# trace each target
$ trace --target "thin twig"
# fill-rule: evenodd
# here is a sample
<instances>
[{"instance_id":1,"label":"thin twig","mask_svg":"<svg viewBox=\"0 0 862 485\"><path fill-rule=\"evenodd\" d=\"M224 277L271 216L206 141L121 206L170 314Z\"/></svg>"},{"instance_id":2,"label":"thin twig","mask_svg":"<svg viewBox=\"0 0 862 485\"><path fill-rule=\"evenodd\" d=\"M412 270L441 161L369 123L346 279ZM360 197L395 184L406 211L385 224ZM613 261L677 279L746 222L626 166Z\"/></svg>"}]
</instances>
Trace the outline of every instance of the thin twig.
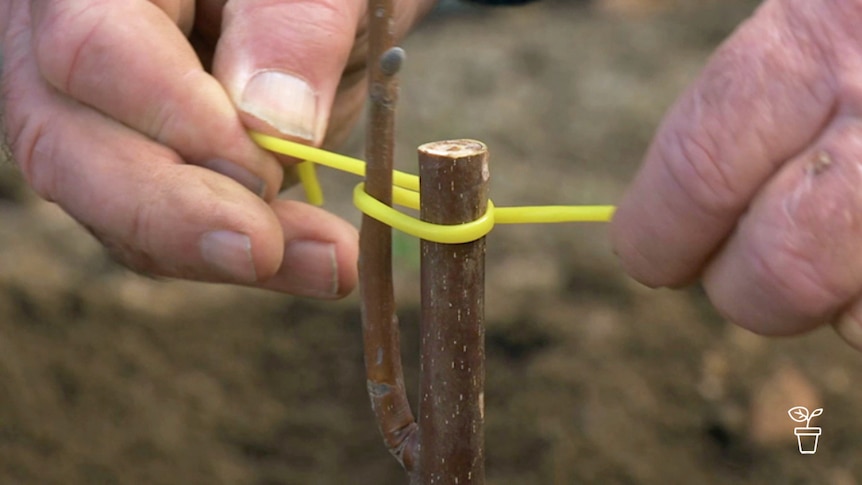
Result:
<instances>
[{"instance_id":1,"label":"thin twig","mask_svg":"<svg viewBox=\"0 0 862 485\"><path fill-rule=\"evenodd\" d=\"M360 286L367 385L372 407L387 448L410 474L415 464L417 427L406 396L401 362L399 332L395 308L392 274L391 227L365 215L362 220L360 235ZM387 205L391 205L394 140L394 113L398 95L397 74L403 52L393 46L393 0L369 0L369 55L368 59L369 79L370 121L366 144L366 192Z\"/></svg>"}]
</instances>

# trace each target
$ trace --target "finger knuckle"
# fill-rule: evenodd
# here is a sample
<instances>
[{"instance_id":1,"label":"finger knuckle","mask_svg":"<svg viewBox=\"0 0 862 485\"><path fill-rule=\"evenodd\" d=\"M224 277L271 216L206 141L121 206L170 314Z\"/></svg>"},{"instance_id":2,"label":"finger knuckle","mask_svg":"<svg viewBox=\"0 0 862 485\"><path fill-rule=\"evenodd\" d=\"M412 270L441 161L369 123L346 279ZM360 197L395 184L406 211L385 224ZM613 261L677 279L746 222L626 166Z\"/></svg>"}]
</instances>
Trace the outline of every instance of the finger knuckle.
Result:
<instances>
[{"instance_id":1,"label":"finger knuckle","mask_svg":"<svg viewBox=\"0 0 862 485\"><path fill-rule=\"evenodd\" d=\"M659 141L659 155L670 177L691 204L709 216L721 216L729 211L736 211L742 199L739 192L732 183L733 177L728 173L731 169L719 158L717 141L710 135L704 132L696 133L672 131Z\"/></svg>"},{"instance_id":2,"label":"finger knuckle","mask_svg":"<svg viewBox=\"0 0 862 485\"><path fill-rule=\"evenodd\" d=\"M155 275L157 266L153 257L147 252L142 250L136 245L123 238L116 235L109 231L102 230L79 221L84 228L95 238L101 243L109 257L114 261L134 272L146 276L150 276Z\"/></svg>"},{"instance_id":3,"label":"finger knuckle","mask_svg":"<svg viewBox=\"0 0 862 485\"><path fill-rule=\"evenodd\" d=\"M340 0L298 0L290 4L288 9L283 3L275 1L251 2L229 2L224 6L223 14L226 24L245 19L264 18L276 23L292 23L298 18L312 19L315 26L316 35L328 37L344 35L344 28L351 23L351 19L357 14L355 10L360 3L356 2L344 2Z\"/></svg>"},{"instance_id":4,"label":"finger knuckle","mask_svg":"<svg viewBox=\"0 0 862 485\"><path fill-rule=\"evenodd\" d=\"M55 172L51 164L56 157L56 140L50 133L49 120L38 119L33 116L26 116L19 120L9 117L3 130L14 161L30 187L41 197L48 200L53 200L56 193Z\"/></svg>"},{"instance_id":5,"label":"finger knuckle","mask_svg":"<svg viewBox=\"0 0 862 485\"><path fill-rule=\"evenodd\" d=\"M105 16L98 13L102 10L99 5L89 5L82 7L78 2L56 2L54 7L49 9L39 23L34 41L34 48L38 64L43 76L56 86L64 90L69 91L78 73L86 69L86 59L97 57L88 54L99 49L100 44L109 45L103 37Z\"/></svg>"},{"instance_id":6,"label":"finger knuckle","mask_svg":"<svg viewBox=\"0 0 862 485\"><path fill-rule=\"evenodd\" d=\"M144 275L154 275L162 273L159 263L152 250L152 243L154 214L147 204L137 204L128 208L128 212L121 218L108 223L102 222L99 227L83 224L96 237L105 248L109 256L115 261L135 272Z\"/></svg>"},{"instance_id":7,"label":"finger knuckle","mask_svg":"<svg viewBox=\"0 0 862 485\"><path fill-rule=\"evenodd\" d=\"M57 142L52 130L57 119L46 115L44 110L33 109L33 97L42 87L29 82L28 77L19 74L27 70L26 57L14 56L7 60L0 76L0 134L3 142L11 153L11 161L17 166L32 189L42 197L51 200L56 192L55 173L52 163L56 156L55 150Z\"/></svg>"},{"instance_id":8,"label":"finger knuckle","mask_svg":"<svg viewBox=\"0 0 862 485\"><path fill-rule=\"evenodd\" d=\"M834 276L835 272L829 270L829 266L826 260L820 257L824 248L817 248L797 237L789 234L770 245L764 245L753 251L751 262L755 280L762 284L775 299L792 313L806 319L812 320L822 318L851 298L852 293L843 287Z\"/></svg>"}]
</instances>

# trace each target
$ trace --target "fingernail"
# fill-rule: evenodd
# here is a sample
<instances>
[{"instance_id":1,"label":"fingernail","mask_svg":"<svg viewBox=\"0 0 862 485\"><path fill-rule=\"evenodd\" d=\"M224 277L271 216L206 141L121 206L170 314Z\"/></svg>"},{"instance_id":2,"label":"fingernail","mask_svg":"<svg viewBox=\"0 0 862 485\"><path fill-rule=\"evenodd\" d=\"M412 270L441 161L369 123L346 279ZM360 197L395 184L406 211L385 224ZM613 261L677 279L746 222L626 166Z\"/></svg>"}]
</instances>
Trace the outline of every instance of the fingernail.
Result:
<instances>
[{"instance_id":1,"label":"fingernail","mask_svg":"<svg viewBox=\"0 0 862 485\"><path fill-rule=\"evenodd\" d=\"M250 238L246 235L226 230L216 230L204 234L201 238L199 244L202 258L222 275L238 283L252 283L258 281L252 258Z\"/></svg>"},{"instance_id":2,"label":"fingernail","mask_svg":"<svg viewBox=\"0 0 862 485\"><path fill-rule=\"evenodd\" d=\"M282 134L314 142L317 128L317 94L302 78L281 71L269 70L256 73L245 86L239 106L241 110L269 124Z\"/></svg>"},{"instance_id":3,"label":"fingernail","mask_svg":"<svg viewBox=\"0 0 862 485\"><path fill-rule=\"evenodd\" d=\"M203 166L228 177L236 181L247 188L258 196L263 197L266 190L266 186L263 180L247 169L233 162L223 159L213 159L204 163Z\"/></svg>"},{"instance_id":4,"label":"fingernail","mask_svg":"<svg viewBox=\"0 0 862 485\"><path fill-rule=\"evenodd\" d=\"M862 326L859 321L847 313L840 318L833 326L837 334L847 343L856 350L862 351Z\"/></svg>"},{"instance_id":5,"label":"fingernail","mask_svg":"<svg viewBox=\"0 0 862 485\"><path fill-rule=\"evenodd\" d=\"M296 295L320 298L332 298L338 294L338 272L336 256L336 249L334 244L308 240L298 240L290 242L286 245L282 267L274 278L280 280L278 286L285 291Z\"/></svg>"}]
</instances>

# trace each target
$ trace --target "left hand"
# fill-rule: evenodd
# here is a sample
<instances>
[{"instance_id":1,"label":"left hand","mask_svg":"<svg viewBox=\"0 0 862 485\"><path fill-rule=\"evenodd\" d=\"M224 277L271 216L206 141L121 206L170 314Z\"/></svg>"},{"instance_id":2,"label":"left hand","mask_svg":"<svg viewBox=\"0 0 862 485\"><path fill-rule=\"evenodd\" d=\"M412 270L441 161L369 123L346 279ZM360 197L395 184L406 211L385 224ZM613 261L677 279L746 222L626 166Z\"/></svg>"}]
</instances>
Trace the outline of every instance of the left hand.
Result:
<instances>
[{"instance_id":1,"label":"left hand","mask_svg":"<svg viewBox=\"0 0 862 485\"><path fill-rule=\"evenodd\" d=\"M621 203L611 226L613 243L627 272L649 286L680 286L700 278L712 303L731 321L761 334L784 335L808 331L824 323L837 322L837 330L856 348L862 350L862 123L862 0L769 0L716 51L696 83L680 98L662 123L637 177Z\"/></svg>"}]
</instances>

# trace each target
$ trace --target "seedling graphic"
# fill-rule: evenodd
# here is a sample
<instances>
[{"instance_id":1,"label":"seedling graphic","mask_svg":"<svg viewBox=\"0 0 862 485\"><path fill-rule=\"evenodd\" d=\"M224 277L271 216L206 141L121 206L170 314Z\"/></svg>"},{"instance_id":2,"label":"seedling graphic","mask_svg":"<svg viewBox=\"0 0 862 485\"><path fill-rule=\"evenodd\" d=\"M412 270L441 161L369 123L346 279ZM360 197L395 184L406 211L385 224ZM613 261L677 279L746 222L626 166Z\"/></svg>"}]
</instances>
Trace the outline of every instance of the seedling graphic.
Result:
<instances>
[{"instance_id":1,"label":"seedling graphic","mask_svg":"<svg viewBox=\"0 0 862 485\"><path fill-rule=\"evenodd\" d=\"M822 414L823 408L817 408L809 413L808 409L803 406L797 406L788 410L788 415L796 422L800 423L805 422L805 427L798 427L794 428L794 433L797 437L798 441L799 451L802 454L815 454L817 450L817 446L821 432L821 427L811 427L810 422L813 418Z\"/></svg>"}]
</instances>

